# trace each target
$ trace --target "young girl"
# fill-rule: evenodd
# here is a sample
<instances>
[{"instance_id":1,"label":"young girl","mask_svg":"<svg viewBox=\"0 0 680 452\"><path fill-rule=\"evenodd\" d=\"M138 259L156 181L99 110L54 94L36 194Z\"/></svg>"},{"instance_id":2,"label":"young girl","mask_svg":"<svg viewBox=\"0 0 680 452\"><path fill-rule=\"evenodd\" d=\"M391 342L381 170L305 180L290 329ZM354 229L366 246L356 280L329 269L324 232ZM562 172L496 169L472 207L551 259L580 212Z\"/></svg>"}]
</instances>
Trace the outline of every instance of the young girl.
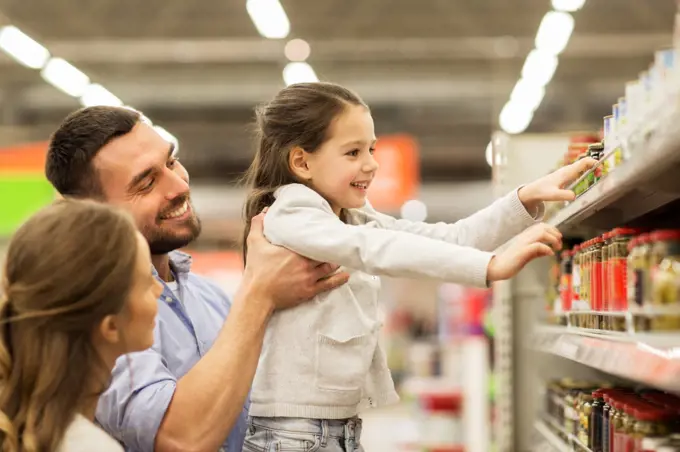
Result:
<instances>
[{"instance_id":1,"label":"young girl","mask_svg":"<svg viewBox=\"0 0 680 452\"><path fill-rule=\"evenodd\" d=\"M403 277L425 277L485 288L491 282L512 277L531 259L550 254L561 245L560 233L545 224L529 229L500 254L491 252L528 227L541 215L543 200L573 199L574 194L560 188L594 163L587 160L514 191L483 210L455 224L429 224L398 220L374 211L365 196L378 167L373 155L376 139L370 110L356 94L336 84L309 83L288 86L258 112L259 147L246 178L250 189L245 208L247 235L252 217L269 207L263 222L266 239L316 261L341 265L350 275L349 283L294 309L277 312L270 321L252 391L251 419L244 451L314 451L335 452L360 450L360 421L356 416L361 410L398 401L383 349L377 340L380 328L377 301L381 283L376 275Z\"/></svg>"},{"instance_id":2,"label":"young girl","mask_svg":"<svg viewBox=\"0 0 680 452\"><path fill-rule=\"evenodd\" d=\"M108 385L114 361L125 353L144 350L152 345L157 303L162 288L153 276L148 245L128 216L98 202L59 201L36 214L17 231L9 245L0 295L0 449L4 452L122 452L124 448L93 423L98 397Z\"/></svg>"}]
</instances>

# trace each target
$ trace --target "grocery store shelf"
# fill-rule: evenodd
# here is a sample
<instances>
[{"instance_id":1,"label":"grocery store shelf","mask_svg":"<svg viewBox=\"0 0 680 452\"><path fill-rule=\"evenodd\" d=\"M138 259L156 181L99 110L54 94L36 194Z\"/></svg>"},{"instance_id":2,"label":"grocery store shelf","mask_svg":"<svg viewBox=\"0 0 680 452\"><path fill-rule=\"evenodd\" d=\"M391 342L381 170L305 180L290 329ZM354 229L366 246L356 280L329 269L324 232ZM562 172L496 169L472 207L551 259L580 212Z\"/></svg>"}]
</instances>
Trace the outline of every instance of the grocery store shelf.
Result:
<instances>
[{"instance_id":1,"label":"grocery store shelf","mask_svg":"<svg viewBox=\"0 0 680 452\"><path fill-rule=\"evenodd\" d=\"M562 452L591 452L593 451L583 444L572 434L565 432L563 428L554 421L544 415L543 420L539 420L534 423L534 428L552 449ZM540 450L545 451L545 449L534 448L534 450L538 451Z\"/></svg>"},{"instance_id":2,"label":"grocery store shelf","mask_svg":"<svg viewBox=\"0 0 680 452\"><path fill-rule=\"evenodd\" d=\"M531 337L531 347L540 351L569 359L610 374L672 392L680 393L680 334L634 333L598 332L569 327L547 326L536 326Z\"/></svg>"},{"instance_id":3,"label":"grocery store shelf","mask_svg":"<svg viewBox=\"0 0 680 452\"><path fill-rule=\"evenodd\" d=\"M680 111L660 114L657 130L645 144L634 145L643 141L634 137L628 145L631 150L632 158L624 162L604 178L575 200L556 213L548 222L564 231L582 226L606 229L624 225L675 200L680 199L680 180L677 176L680 165L680 130L675 125L680 118Z\"/></svg>"},{"instance_id":4,"label":"grocery store shelf","mask_svg":"<svg viewBox=\"0 0 680 452\"><path fill-rule=\"evenodd\" d=\"M560 438L557 434L553 432L549 426L544 421L537 421L533 424L535 429L539 434L540 436L551 449L560 452L572 452L573 450L571 446ZM545 444L539 444L533 449L537 452L540 451L542 452L546 450Z\"/></svg>"}]
</instances>

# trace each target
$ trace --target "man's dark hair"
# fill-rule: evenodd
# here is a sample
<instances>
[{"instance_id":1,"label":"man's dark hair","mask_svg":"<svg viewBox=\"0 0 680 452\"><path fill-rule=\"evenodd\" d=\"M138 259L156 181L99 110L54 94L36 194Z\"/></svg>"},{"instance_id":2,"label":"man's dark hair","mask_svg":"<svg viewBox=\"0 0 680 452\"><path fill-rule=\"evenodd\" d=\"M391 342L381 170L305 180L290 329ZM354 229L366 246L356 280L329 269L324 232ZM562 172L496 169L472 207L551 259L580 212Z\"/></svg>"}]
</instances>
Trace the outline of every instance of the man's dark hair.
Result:
<instances>
[{"instance_id":1,"label":"man's dark hair","mask_svg":"<svg viewBox=\"0 0 680 452\"><path fill-rule=\"evenodd\" d=\"M98 198L103 197L103 191L100 180L92 162L100 150L113 139L128 134L141 119L140 113L131 109L121 107L98 106L81 109L69 115L53 135L48 147L45 171L47 178L61 195L82 198Z\"/></svg>"}]
</instances>

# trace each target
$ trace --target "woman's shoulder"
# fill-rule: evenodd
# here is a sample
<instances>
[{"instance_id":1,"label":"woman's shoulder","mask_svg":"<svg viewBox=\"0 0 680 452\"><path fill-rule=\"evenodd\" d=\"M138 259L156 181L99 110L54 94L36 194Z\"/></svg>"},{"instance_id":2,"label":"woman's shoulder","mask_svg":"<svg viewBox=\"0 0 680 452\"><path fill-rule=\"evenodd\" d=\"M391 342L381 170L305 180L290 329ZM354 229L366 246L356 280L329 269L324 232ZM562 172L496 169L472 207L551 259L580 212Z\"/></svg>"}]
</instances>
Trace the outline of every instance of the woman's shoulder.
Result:
<instances>
[{"instance_id":1,"label":"woman's shoulder","mask_svg":"<svg viewBox=\"0 0 680 452\"><path fill-rule=\"evenodd\" d=\"M123 447L103 430L82 415L77 415L67 429L58 451L59 452L89 452L96 450L99 452L124 452Z\"/></svg>"}]
</instances>

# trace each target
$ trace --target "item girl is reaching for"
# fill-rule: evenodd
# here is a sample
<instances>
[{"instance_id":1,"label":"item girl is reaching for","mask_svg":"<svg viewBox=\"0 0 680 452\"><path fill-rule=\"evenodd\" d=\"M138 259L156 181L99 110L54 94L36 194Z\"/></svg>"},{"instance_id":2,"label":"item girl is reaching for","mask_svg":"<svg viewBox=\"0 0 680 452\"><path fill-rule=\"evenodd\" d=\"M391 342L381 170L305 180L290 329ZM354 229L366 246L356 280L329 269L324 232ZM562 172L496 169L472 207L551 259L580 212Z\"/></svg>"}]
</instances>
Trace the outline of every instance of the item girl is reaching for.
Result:
<instances>
[{"instance_id":1,"label":"item girl is reaching for","mask_svg":"<svg viewBox=\"0 0 680 452\"><path fill-rule=\"evenodd\" d=\"M496 256L492 251L536 222L543 212L543 201L574 199L574 193L562 188L596 162L588 158L512 192L481 211L454 224L430 224L399 220L375 211L367 200L367 190L379 168L373 156L376 139L370 109L354 92L331 83L305 83L288 86L257 111L259 147L246 177L249 191L245 207L246 235L252 218L269 206L263 221L266 239L315 261L337 264L350 274L349 283L296 308L275 313L270 321L252 391L251 416L265 418L350 419L364 407L375 407L398 400L379 340L378 307L379 275L431 278L485 288L489 282L513 277L529 260L550 254L561 245L561 234L547 225L532 227ZM257 434L257 428L252 428L246 447Z\"/></svg>"}]
</instances>

